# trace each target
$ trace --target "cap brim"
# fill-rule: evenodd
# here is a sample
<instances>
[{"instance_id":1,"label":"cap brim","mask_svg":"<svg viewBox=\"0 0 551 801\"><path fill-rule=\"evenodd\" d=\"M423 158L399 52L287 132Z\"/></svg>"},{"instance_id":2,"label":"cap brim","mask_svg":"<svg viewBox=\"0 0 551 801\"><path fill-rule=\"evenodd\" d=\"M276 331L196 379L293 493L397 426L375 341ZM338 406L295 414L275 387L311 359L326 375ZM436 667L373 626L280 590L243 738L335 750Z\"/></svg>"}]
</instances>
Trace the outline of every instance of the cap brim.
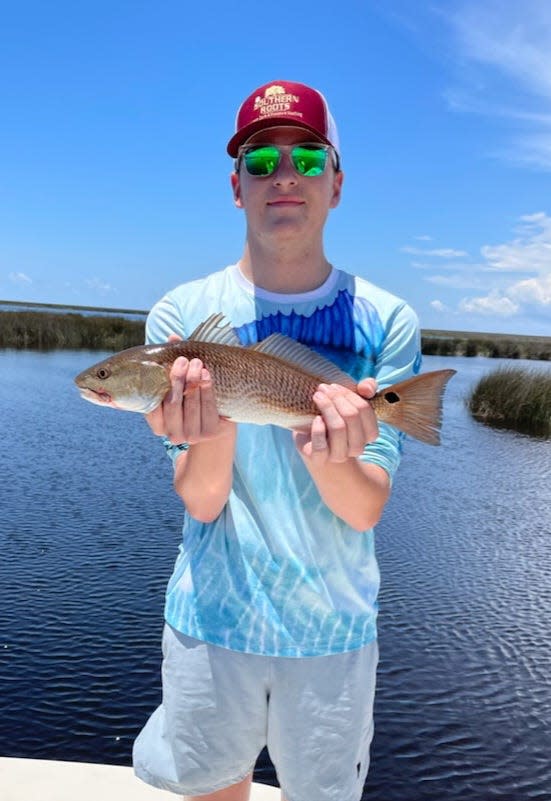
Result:
<instances>
[{"instance_id":1,"label":"cap brim","mask_svg":"<svg viewBox=\"0 0 551 801\"><path fill-rule=\"evenodd\" d=\"M312 126L304 124L297 124L296 120L291 120L287 117L278 117L274 115L269 117L269 119L255 121L239 130L229 141L227 147L227 151L230 156L234 158L238 156L239 147L247 141L252 136L259 131L269 129L276 127L290 127L303 129L314 135L316 139L329 145L333 146L331 142Z\"/></svg>"}]
</instances>

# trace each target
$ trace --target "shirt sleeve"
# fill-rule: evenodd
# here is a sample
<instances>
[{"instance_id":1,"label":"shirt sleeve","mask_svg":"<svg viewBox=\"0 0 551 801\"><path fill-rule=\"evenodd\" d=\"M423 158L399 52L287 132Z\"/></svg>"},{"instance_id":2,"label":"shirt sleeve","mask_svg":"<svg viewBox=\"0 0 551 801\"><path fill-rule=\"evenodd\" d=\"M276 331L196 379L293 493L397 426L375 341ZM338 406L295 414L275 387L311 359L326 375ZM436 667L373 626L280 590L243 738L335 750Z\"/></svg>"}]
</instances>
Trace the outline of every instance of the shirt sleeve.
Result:
<instances>
[{"instance_id":1,"label":"shirt sleeve","mask_svg":"<svg viewBox=\"0 0 551 801\"><path fill-rule=\"evenodd\" d=\"M374 376L377 380L380 390L418 374L421 366L421 349L419 325L417 316L407 304L401 304L389 321L384 342L376 362ZM405 435L389 424L379 422L379 436L375 442L366 445L359 461L377 464L386 470L392 482L401 459L402 447Z\"/></svg>"},{"instance_id":2,"label":"shirt sleeve","mask_svg":"<svg viewBox=\"0 0 551 801\"><path fill-rule=\"evenodd\" d=\"M145 334L146 344L158 344L167 342L170 334L175 334L183 338L187 337L184 331L182 317L170 296L166 296L155 304L149 313L146 321Z\"/></svg>"}]
</instances>

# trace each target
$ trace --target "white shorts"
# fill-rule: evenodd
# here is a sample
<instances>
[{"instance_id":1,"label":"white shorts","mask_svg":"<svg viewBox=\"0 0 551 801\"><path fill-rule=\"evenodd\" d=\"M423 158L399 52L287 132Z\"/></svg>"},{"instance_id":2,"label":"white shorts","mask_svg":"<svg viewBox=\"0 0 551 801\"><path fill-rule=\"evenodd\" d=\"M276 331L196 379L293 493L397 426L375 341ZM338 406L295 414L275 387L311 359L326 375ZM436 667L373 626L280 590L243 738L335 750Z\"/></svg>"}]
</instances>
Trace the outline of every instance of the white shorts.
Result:
<instances>
[{"instance_id":1,"label":"white shorts","mask_svg":"<svg viewBox=\"0 0 551 801\"><path fill-rule=\"evenodd\" d=\"M163 701L150 718L134 744L133 762L136 775L153 786L184 795L201 795L210 793L241 781L252 771L260 751L266 745L276 770L279 783L287 801L360 801L369 765L369 749L373 733L373 706L378 649L376 641L360 649L337 655L302 658L270 657L235 652L187 637L166 625L163 637Z\"/></svg>"}]
</instances>

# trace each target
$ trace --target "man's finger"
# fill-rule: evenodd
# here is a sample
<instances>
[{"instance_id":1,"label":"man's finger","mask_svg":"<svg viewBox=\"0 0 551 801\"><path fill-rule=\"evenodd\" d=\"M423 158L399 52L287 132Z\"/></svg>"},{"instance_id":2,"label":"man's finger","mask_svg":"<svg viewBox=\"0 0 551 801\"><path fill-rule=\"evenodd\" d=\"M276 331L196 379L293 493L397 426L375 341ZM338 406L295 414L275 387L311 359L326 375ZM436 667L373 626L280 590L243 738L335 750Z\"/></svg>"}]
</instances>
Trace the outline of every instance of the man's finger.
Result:
<instances>
[{"instance_id":1,"label":"man's finger","mask_svg":"<svg viewBox=\"0 0 551 801\"><path fill-rule=\"evenodd\" d=\"M189 361L184 357L179 357L174 363L170 371L171 389L167 395L162 405L166 431L166 435L173 444L179 444L185 441L183 429L182 406L183 396L187 373L189 368Z\"/></svg>"},{"instance_id":2,"label":"man's finger","mask_svg":"<svg viewBox=\"0 0 551 801\"><path fill-rule=\"evenodd\" d=\"M348 457L357 456L361 454L366 443L366 436L361 415L361 409L360 404L366 404L360 397L357 403L354 397L350 397L345 394L337 393L333 398L333 402L346 427L346 435L348 448L347 453Z\"/></svg>"},{"instance_id":3,"label":"man's finger","mask_svg":"<svg viewBox=\"0 0 551 801\"><path fill-rule=\"evenodd\" d=\"M201 395L200 386L203 367L202 362L198 359L192 359L189 363L185 381L184 396L183 423L183 432L186 442L195 442L200 436L202 431L201 406Z\"/></svg>"},{"instance_id":4,"label":"man's finger","mask_svg":"<svg viewBox=\"0 0 551 801\"><path fill-rule=\"evenodd\" d=\"M357 385L356 389L359 395L367 399L371 398L376 394L378 386L377 381L373 378L365 378L360 381Z\"/></svg>"},{"instance_id":5,"label":"man's finger","mask_svg":"<svg viewBox=\"0 0 551 801\"><path fill-rule=\"evenodd\" d=\"M220 420L216 404L216 400L211 377L207 369L203 368L201 376L200 390L201 404L201 416L203 433L207 435L215 433L219 426Z\"/></svg>"},{"instance_id":6,"label":"man's finger","mask_svg":"<svg viewBox=\"0 0 551 801\"><path fill-rule=\"evenodd\" d=\"M355 453L349 455L360 455L365 445L376 440L379 434L377 420L373 408L369 402L354 392L347 392L346 397L351 404L356 408L359 418L362 433L358 433L358 442L354 442L355 448ZM376 382L372 379L367 379L371 384L376 386ZM362 443L359 452L360 442Z\"/></svg>"},{"instance_id":7,"label":"man's finger","mask_svg":"<svg viewBox=\"0 0 551 801\"><path fill-rule=\"evenodd\" d=\"M325 424L322 415L318 415L313 421L311 429L312 452L322 452L326 454L328 449L327 432Z\"/></svg>"},{"instance_id":8,"label":"man's finger","mask_svg":"<svg viewBox=\"0 0 551 801\"><path fill-rule=\"evenodd\" d=\"M162 404L161 404L151 412L145 415L146 420L154 434L158 436L163 436L166 434Z\"/></svg>"},{"instance_id":9,"label":"man's finger","mask_svg":"<svg viewBox=\"0 0 551 801\"><path fill-rule=\"evenodd\" d=\"M326 428L329 447L329 460L335 462L342 462L347 460L348 456L348 441L346 424L336 407L333 400L330 395L332 390L325 385L320 385L320 387L314 395L314 400L320 411Z\"/></svg>"}]
</instances>

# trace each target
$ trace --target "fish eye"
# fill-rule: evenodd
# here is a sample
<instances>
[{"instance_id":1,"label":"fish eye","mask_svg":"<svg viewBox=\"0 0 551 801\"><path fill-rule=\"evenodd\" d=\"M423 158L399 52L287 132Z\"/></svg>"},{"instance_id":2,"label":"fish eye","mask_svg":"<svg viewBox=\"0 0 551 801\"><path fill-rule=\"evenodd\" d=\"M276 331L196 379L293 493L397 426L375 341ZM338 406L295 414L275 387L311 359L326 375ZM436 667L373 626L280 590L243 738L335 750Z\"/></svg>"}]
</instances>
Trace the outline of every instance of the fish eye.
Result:
<instances>
[{"instance_id":1,"label":"fish eye","mask_svg":"<svg viewBox=\"0 0 551 801\"><path fill-rule=\"evenodd\" d=\"M388 402L392 404L397 402L400 401L400 397L397 393L393 391L389 391L389 392L384 393L385 400Z\"/></svg>"},{"instance_id":2,"label":"fish eye","mask_svg":"<svg viewBox=\"0 0 551 801\"><path fill-rule=\"evenodd\" d=\"M111 372L109 368L105 367L101 367L96 371L96 375L100 380L104 380L107 379L111 374Z\"/></svg>"}]
</instances>

